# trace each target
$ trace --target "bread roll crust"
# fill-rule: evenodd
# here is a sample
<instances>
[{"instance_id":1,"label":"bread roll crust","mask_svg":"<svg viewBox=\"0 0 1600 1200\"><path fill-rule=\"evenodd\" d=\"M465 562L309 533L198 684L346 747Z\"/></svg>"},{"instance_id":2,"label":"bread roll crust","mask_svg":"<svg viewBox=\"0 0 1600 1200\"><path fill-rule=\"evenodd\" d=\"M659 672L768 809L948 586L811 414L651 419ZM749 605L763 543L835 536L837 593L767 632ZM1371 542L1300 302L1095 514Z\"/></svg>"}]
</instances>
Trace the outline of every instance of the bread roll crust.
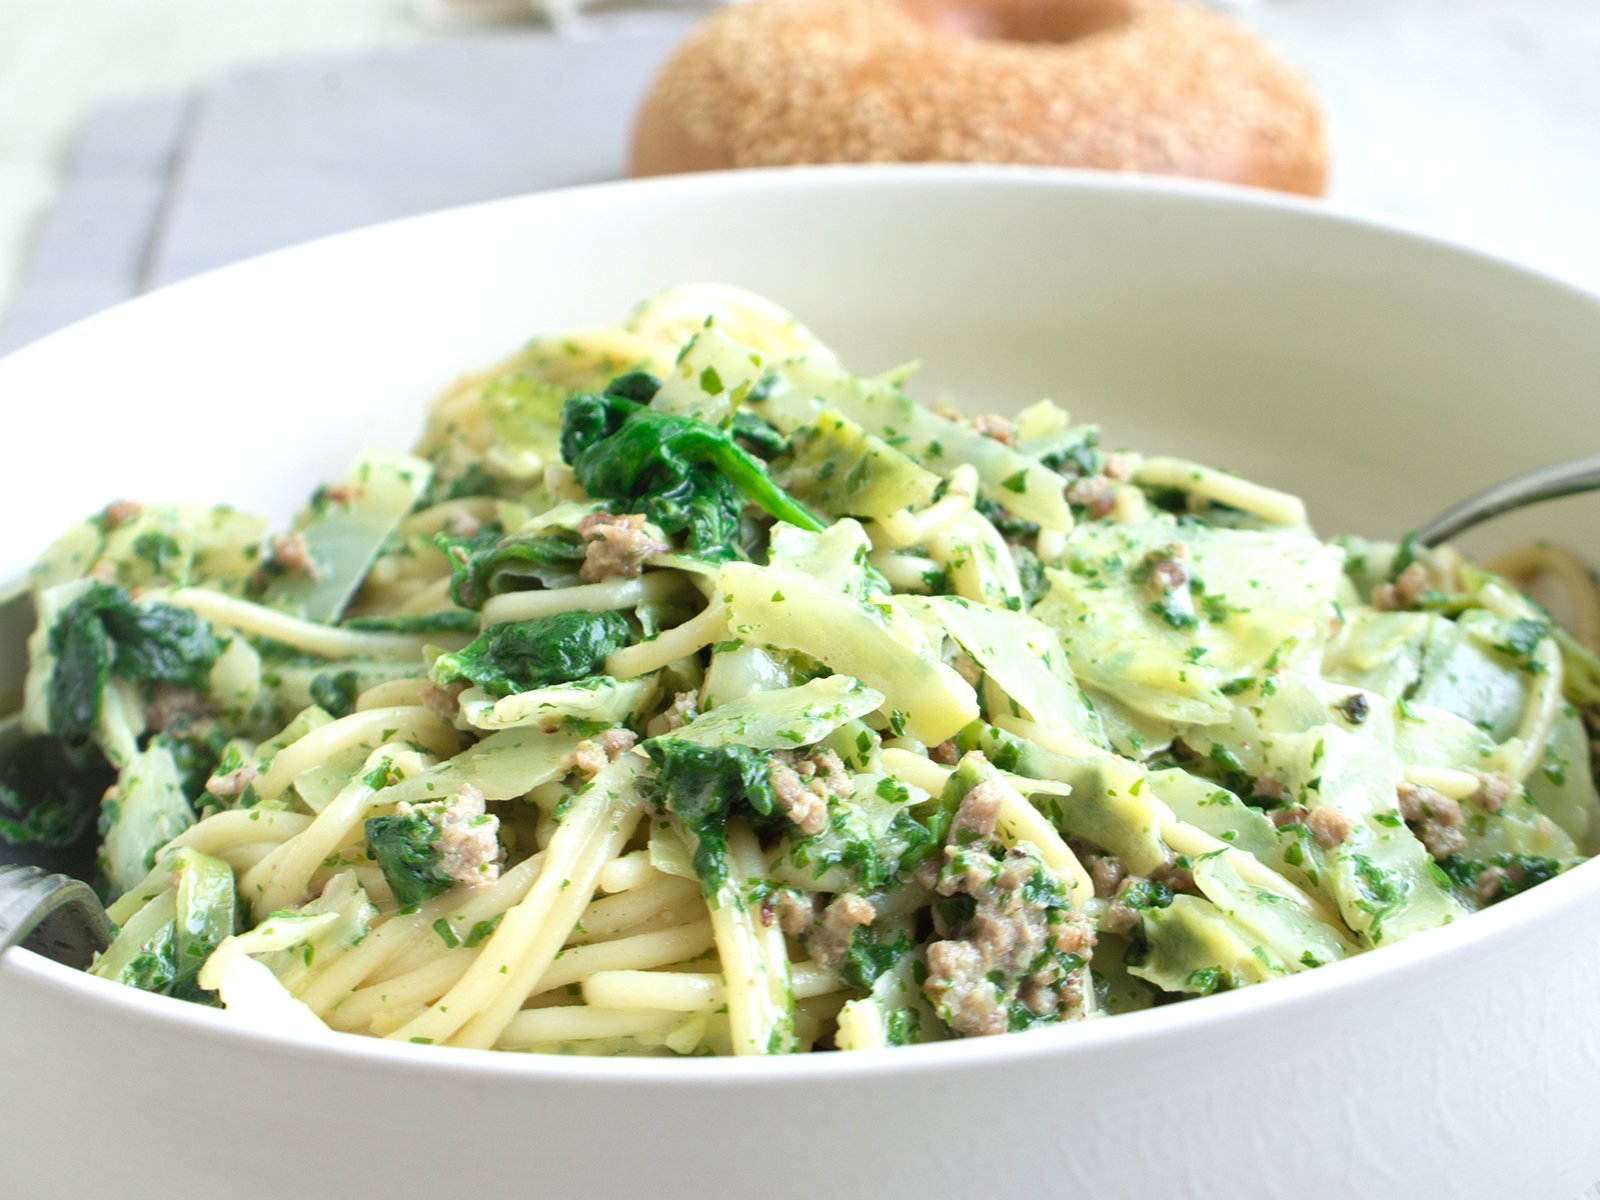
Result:
<instances>
[{"instance_id":1,"label":"bread roll crust","mask_svg":"<svg viewBox=\"0 0 1600 1200\"><path fill-rule=\"evenodd\" d=\"M639 112L630 166L634 175L805 163L959 161L1051 165L1206 178L1317 196L1324 190L1326 163L1321 117L1307 83L1253 33L1216 13L1172 0L761 0L719 11L696 27L667 63Z\"/></svg>"}]
</instances>

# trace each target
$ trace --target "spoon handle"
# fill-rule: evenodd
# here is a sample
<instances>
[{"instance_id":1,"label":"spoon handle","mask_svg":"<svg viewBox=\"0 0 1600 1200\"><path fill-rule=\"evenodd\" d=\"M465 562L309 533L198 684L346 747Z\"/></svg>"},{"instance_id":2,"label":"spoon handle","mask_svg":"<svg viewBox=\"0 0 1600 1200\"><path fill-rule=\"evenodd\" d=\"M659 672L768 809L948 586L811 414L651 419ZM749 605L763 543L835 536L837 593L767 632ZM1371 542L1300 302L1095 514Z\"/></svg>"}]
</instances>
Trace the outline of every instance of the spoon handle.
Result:
<instances>
[{"instance_id":1,"label":"spoon handle","mask_svg":"<svg viewBox=\"0 0 1600 1200\"><path fill-rule=\"evenodd\" d=\"M1415 541L1421 545L1431 547L1448 540L1467 529L1500 514L1537 502L1600 489L1600 455L1592 455L1528 472L1483 490L1440 514L1416 530Z\"/></svg>"},{"instance_id":2,"label":"spoon handle","mask_svg":"<svg viewBox=\"0 0 1600 1200\"><path fill-rule=\"evenodd\" d=\"M21 945L67 965L81 968L88 967L95 954L111 944L114 929L93 890L79 880L18 864L0 864L0 953L13 945Z\"/></svg>"}]
</instances>

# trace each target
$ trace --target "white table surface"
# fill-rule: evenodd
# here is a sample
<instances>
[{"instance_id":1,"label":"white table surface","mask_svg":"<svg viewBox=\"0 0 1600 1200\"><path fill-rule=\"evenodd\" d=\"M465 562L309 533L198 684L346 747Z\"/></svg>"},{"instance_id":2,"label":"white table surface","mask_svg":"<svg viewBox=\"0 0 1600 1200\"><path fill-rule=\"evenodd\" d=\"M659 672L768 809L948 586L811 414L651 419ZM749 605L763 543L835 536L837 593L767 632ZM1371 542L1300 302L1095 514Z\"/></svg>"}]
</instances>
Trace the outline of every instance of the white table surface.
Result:
<instances>
[{"instance_id":1,"label":"white table surface","mask_svg":"<svg viewBox=\"0 0 1600 1200\"><path fill-rule=\"evenodd\" d=\"M122 282L52 273L40 246L54 211L57 249L66 230L111 257L121 254L144 285L180 276L186 263L210 265L231 253L227 240L195 243L206 223L194 215L202 197L156 148L204 136L215 109L255 90L266 96L322 62L358 81L374 75L347 55L371 50L420 56L380 60L426 74L426 44L460 38L464 28L421 21L407 0L0 0L0 317L25 281L34 319L8 340L121 299ZM1238 10L1311 75L1325 103L1334 153L1333 200L1431 225L1550 269L1600 285L1600 40L1600 4L1593 0L1269 0ZM596 44L652 21L651 37L683 25L684 2L632 5L659 10L640 18L615 2L550 50L593 58ZM241 202L235 224L240 254L341 226L359 206L276 224ZM71 211L74 154L105 169L108 153L126 167L88 215ZM597 163L620 163L627 114L614 110L596 129ZM529 170L487 175L483 196L502 194L516 179L530 187L570 181ZM188 220L152 241L134 236L153 217L160 224L175 215ZM417 194L393 202L425 206L477 196ZM207 197L213 226L226 189ZM304 150L280 138L274 151L285 156ZM514 31L525 42L549 34ZM141 96L141 106L106 109ZM384 113L361 117L380 125Z\"/></svg>"}]
</instances>

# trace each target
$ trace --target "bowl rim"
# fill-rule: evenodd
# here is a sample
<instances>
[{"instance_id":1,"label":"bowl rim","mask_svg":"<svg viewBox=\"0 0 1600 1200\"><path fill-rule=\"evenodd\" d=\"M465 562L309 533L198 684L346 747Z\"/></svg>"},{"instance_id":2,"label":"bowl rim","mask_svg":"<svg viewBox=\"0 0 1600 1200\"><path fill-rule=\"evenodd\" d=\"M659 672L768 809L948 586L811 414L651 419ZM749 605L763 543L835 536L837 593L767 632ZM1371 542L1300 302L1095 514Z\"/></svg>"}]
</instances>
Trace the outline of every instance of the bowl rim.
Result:
<instances>
[{"instance_id":1,"label":"bowl rim","mask_svg":"<svg viewBox=\"0 0 1600 1200\"><path fill-rule=\"evenodd\" d=\"M1373 977L1403 982L1434 964L1444 965L1515 936L1519 930L1600 893L1600 863L1585 863L1546 883L1448 926L1414 935L1399 943L1259 985L1097 1020L1040 1028L1020 1036L968 1039L842 1054L816 1053L776 1057L608 1058L472 1050L436 1045L422 1046L331 1031L315 1036L251 1026L226 1013L95 978L17 946L0 958L0 988L9 975L33 984L53 1002L80 1005L92 1018L148 1021L170 1032L234 1041L243 1049L292 1057L314 1055L395 1068L581 1084L690 1085L825 1082L871 1074L984 1069L1016 1060L1066 1060L1237 1027L1277 1012L1336 1002L1352 989L1375 986ZM984 164L829 164L610 181L513 196L418 214L333 234L209 270L102 310L0 358L0 380L61 343L95 336L96 327L212 285L212 281L313 262L331 246L407 235L413 227L445 226L490 211L560 209L596 201L625 204L635 195L801 193L810 190L1016 190L1170 199L1212 207L1273 212L1371 237L1413 244L1509 273L1593 307L1600 321L1600 290L1482 243L1412 221L1330 201L1206 181L1059 168Z\"/></svg>"}]
</instances>

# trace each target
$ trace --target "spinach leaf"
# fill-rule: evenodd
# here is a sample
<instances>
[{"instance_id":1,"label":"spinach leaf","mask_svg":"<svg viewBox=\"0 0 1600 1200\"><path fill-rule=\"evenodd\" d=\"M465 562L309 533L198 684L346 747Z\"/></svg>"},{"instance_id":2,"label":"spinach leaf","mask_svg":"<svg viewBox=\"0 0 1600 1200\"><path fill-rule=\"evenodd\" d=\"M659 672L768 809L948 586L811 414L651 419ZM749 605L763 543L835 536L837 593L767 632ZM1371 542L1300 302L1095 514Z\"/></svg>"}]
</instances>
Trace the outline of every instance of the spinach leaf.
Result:
<instances>
[{"instance_id":1,"label":"spinach leaf","mask_svg":"<svg viewBox=\"0 0 1600 1200\"><path fill-rule=\"evenodd\" d=\"M496 623L460 651L439 656L433 667L434 681L442 687L464 678L496 698L582 678L599 672L608 656L627 644L631 633L626 619L618 612L574 611L524 621Z\"/></svg>"},{"instance_id":2,"label":"spinach leaf","mask_svg":"<svg viewBox=\"0 0 1600 1200\"><path fill-rule=\"evenodd\" d=\"M449 890L456 881L442 868L439 844L441 829L425 808L419 807L408 812L383 815L368 819L364 826L367 853L378 865L397 902L404 908L425 902Z\"/></svg>"},{"instance_id":3,"label":"spinach leaf","mask_svg":"<svg viewBox=\"0 0 1600 1200\"><path fill-rule=\"evenodd\" d=\"M136 605L125 588L96 583L65 609L50 632L49 643L56 662L47 690L51 730L69 745L81 745L90 738L99 715L104 689L110 675L150 684L161 683L202 688L222 647L208 623L189 610L165 604Z\"/></svg>"},{"instance_id":4,"label":"spinach leaf","mask_svg":"<svg viewBox=\"0 0 1600 1200\"><path fill-rule=\"evenodd\" d=\"M545 586L560 586L573 581L584 557L584 548L575 535L522 535L504 536L497 532L485 532L472 537L455 537L441 533L434 542L448 557L452 569L451 598L460 608L476 610L493 594L505 589L497 585L496 576L502 572L533 577Z\"/></svg>"},{"instance_id":5,"label":"spinach leaf","mask_svg":"<svg viewBox=\"0 0 1600 1200\"><path fill-rule=\"evenodd\" d=\"M359 689L359 673L353 670L347 670L335 673L326 672L315 675L309 686L309 695L313 703L335 718L345 717L353 712Z\"/></svg>"},{"instance_id":6,"label":"spinach leaf","mask_svg":"<svg viewBox=\"0 0 1600 1200\"><path fill-rule=\"evenodd\" d=\"M687 551L712 560L724 560L735 556L742 503L753 502L776 518L815 532L825 526L807 509L772 482L762 461L737 445L732 434L707 423L652 410L622 393L641 390L631 383L620 392L617 385L637 377L624 376L602 395L579 395L568 402L563 412L562 453L590 497L625 502L644 513L667 534L687 533Z\"/></svg>"},{"instance_id":7,"label":"spinach leaf","mask_svg":"<svg viewBox=\"0 0 1600 1200\"><path fill-rule=\"evenodd\" d=\"M885 942L881 940L879 932L871 926L854 928L845 958L839 969L841 978L849 985L864 991L869 990L878 978L893 967L900 958L914 948L914 942L906 932L898 932L893 941Z\"/></svg>"},{"instance_id":8,"label":"spinach leaf","mask_svg":"<svg viewBox=\"0 0 1600 1200\"><path fill-rule=\"evenodd\" d=\"M768 462L791 449L790 440L768 421L750 410L741 408L734 414L730 432L736 440L743 443L755 454Z\"/></svg>"},{"instance_id":9,"label":"spinach leaf","mask_svg":"<svg viewBox=\"0 0 1600 1200\"><path fill-rule=\"evenodd\" d=\"M708 899L727 881L726 826L731 813L740 805L762 816L771 815L775 802L766 752L732 744L708 745L679 738L657 737L642 744L658 772L651 788L660 805L677 817L694 840L693 865Z\"/></svg>"}]
</instances>

